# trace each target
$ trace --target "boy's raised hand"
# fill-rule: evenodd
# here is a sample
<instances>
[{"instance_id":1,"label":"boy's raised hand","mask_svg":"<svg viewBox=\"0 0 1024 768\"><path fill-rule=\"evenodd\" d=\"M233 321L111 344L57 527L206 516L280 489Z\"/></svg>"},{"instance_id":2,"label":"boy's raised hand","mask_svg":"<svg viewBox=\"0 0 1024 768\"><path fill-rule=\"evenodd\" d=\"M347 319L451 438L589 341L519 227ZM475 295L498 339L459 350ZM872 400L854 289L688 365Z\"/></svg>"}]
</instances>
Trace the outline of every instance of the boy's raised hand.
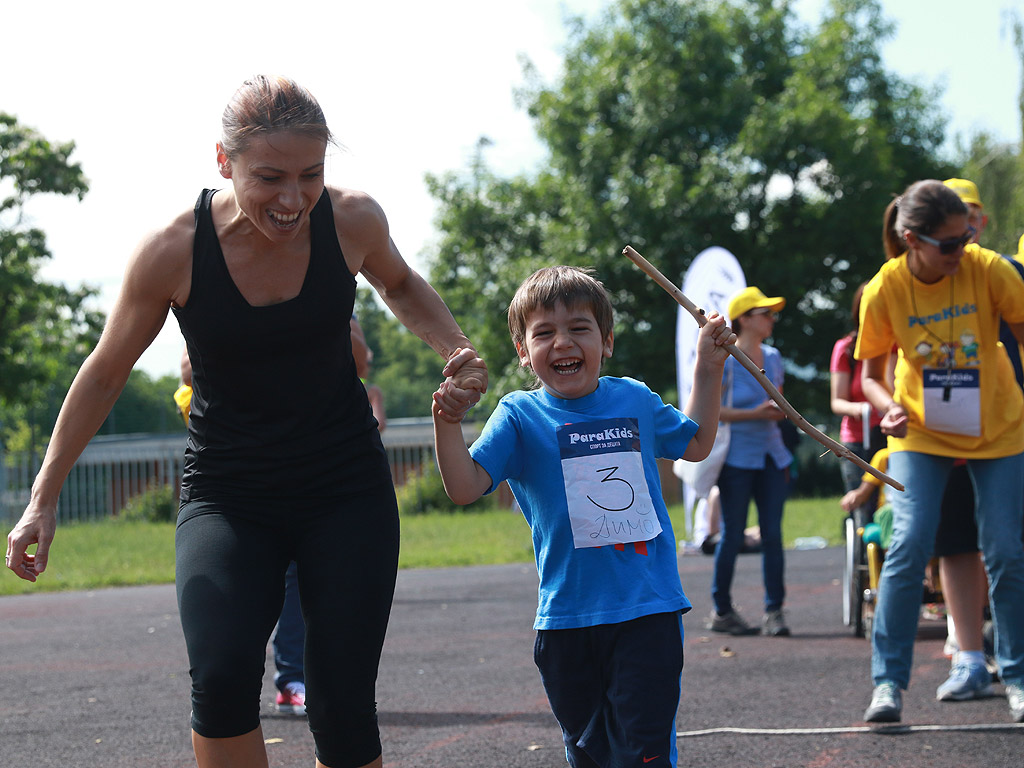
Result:
<instances>
[{"instance_id":1,"label":"boy's raised hand","mask_svg":"<svg viewBox=\"0 0 1024 768\"><path fill-rule=\"evenodd\" d=\"M727 347L736 343L737 337L730 327L726 325L725 318L718 313L713 311L707 317L707 323L699 330L697 345L697 357L723 366L725 361L729 354Z\"/></svg>"}]
</instances>

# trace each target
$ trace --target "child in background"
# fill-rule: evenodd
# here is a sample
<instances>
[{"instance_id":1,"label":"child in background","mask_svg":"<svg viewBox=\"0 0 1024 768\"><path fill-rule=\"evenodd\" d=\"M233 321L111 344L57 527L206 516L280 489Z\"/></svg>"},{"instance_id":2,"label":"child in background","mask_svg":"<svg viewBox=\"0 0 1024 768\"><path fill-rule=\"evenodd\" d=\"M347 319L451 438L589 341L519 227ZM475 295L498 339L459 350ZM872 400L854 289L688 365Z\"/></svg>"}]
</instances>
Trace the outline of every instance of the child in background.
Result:
<instances>
[{"instance_id":1,"label":"child in background","mask_svg":"<svg viewBox=\"0 0 1024 768\"><path fill-rule=\"evenodd\" d=\"M613 354L613 309L603 286L586 270L560 266L538 270L519 287L509 307L509 328L521 365L534 371L541 388L510 393L501 400L472 449L467 449L460 426L433 409L437 460L447 493L457 504L469 504L507 479L531 529L540 581L534 654L552 709L562 729L567 759L572 766L675 766L674 721L679 699L683 652L681 614L691 608L679 582L675 541L658 479L656 458L699 460L708 455L717 433L723 366L736 337L715 312L699 333L694 385L684 413L665 403L641 381L599 376L603 360ZM474 352L456 354L448 368ZM434 397L440 399L449 385L446 380Z\"/></svg>"},{"instance_id":2,"label":"child in background","mask_svg":"<svg viewBox=\"0 0 1024 768\"><path fill-rule=\"evenodd\" d=\"M840 505L844 511L851 512L867 503L877 493L876 510L886 503L884 495L884 487L882 481L869 472L864 472L858 487L847 492L840 500ZM870 461L872 467L883 473L887 471L889 454L888 449L880 449L873 454Z\"/></svg>"}]
</instances>

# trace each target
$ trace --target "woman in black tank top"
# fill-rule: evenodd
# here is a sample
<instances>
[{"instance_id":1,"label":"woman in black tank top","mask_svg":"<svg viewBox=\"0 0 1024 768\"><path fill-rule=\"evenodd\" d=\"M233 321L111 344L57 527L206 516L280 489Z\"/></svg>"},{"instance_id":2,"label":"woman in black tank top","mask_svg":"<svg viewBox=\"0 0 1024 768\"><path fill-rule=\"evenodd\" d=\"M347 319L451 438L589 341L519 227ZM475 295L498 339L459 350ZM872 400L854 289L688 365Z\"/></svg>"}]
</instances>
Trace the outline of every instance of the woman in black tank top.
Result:
<instances>
[{"instance_id":1,"label":"woman in black tank top","mask_svg":"<svg viewBox=\"0 0 1024 768\"><path fill-rule=\"evenodd\" d=\"M71 466L108 414L136 360L154 338L171 308L183 332L193 370L193 397L176 540L176 586L192 676L192 738L198 766L268 765L258 717L266 644L282 605L285 569L295 560L307 630L306 655L307 709L319 766L380 766L382 761L375 705L375 680L397 572L398 514L386 458L353 362L349 330L358 272L362 272L399 319L444 358L451 385L437 408L457 421L487 388L486 368L435 291L402 258L390 238L385 214L371 197L356 191L324 186L324 158L331 135L316 99L291 80L260 76L243 83L224 110L217 162L229 189L203 191L195 207L144 239L130 259L118 299L97 347L85 361L64 402L28 507L9 537L6 566L29 582L44 573L56 524L56 501Z\"/></svg>"}]
</instances>

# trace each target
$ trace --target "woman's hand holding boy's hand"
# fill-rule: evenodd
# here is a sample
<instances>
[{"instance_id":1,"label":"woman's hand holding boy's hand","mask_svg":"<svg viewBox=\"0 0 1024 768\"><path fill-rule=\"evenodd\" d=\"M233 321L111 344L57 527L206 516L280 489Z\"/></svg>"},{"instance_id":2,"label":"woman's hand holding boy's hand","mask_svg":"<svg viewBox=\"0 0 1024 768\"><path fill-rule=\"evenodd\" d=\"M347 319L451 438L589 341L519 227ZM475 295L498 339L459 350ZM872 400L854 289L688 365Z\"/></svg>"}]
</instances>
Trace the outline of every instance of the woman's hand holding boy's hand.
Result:
<instances>
[{"instance_id":1,"label":"woman's hand holding boy's hand","mask_svg":"<svg viewBox=\"0 0 1024 768\"><path fill-rule=\"evenodd\" d=\"M725 318L718 313L713 311L707 318L705 325L700 329L697 344L697 358L714 363L721 367L729 355L727 347L736 343L737 337L730 327L726 325Z\"/></svg>"},{"instance_id":2,"label":"woman's hand holding boy's hand","mask_svg":"<svg viewBox=\"0 0 1024 768\"><path fill-rule=\"evenodd\" d=\"M451 423L459 423L471 407L479 401L481 394L487 391L488 375L486 364L472 348L456 349L443 368L442 373L446 378L433 395L435 413L442 419Z\"/></svg>"},{"instance_id":3,"label":"woman's hand holding boy's hand","mask_svg":"<svg viewBox=\"0 0 1024 768\"><path fill-rule=\"evenodd\" d=\"M481 394L487 391L488 379L488 373L486 364L472 347L456 349L443 368L442 375L448 378L455 386L465 390L474 390Z\"/></svg>"}]
</instances>

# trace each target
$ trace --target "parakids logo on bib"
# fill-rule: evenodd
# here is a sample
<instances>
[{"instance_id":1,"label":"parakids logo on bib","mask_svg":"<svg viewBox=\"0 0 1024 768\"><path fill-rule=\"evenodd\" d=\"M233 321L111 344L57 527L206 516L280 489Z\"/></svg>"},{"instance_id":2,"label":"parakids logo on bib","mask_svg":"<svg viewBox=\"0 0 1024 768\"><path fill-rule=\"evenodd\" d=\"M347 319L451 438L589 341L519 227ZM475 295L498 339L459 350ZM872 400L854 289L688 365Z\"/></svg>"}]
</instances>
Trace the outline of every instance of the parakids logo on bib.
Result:
<instances>
[{"instance_id":1,"label":"parakids logo on bib","mask_svg":"<svg viewBox=\"0 0 1024 768\"><path fill-rule=\"evenodd\" d=\"M607 422L592 422L581 424L568 424L558 432L562 459L574 456L592 455L595 453L611 451L631 450L640 451L639 432L636 421L632 419L613 420L618 426L604 426Z\"/></svg>"}]
</instances>

